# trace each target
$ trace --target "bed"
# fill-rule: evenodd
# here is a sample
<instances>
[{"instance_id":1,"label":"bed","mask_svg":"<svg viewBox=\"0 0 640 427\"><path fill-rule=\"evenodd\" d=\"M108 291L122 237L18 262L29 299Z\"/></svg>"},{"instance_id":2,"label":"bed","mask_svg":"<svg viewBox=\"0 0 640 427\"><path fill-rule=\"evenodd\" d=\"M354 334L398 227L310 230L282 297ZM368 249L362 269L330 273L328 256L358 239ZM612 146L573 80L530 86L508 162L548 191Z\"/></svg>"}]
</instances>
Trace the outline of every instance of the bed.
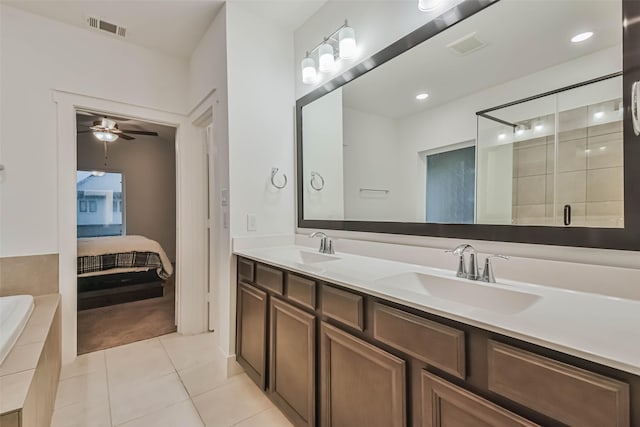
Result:
<instances>
[{"instance_id":1,"label":"bed","mask_svg":"<svg viewBox=\"0 0 640 427\"><path fill-rule=\"evenodd\" d=\"M164 291L164 285L173 273L173 267L165 252L159 243L143 236L133 235L129 236L119 236L84 238L78 238L77 263L78 285L78 310L98 307L162 296Z\"/></svg>"}]
</instances>

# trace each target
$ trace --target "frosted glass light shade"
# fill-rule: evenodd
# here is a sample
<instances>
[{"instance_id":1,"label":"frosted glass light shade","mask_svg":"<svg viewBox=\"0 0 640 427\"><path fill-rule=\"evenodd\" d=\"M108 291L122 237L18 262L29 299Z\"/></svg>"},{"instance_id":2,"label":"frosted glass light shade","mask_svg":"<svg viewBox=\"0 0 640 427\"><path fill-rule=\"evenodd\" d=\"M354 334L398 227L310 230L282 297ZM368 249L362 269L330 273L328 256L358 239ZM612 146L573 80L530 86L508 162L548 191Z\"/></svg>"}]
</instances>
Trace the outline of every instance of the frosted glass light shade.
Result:
<instances>
[{"instance_id":1,"label":"frosted glass light shade","mask_svg":"<svg viewBox=\"0 0 640 427\"><path fill-rule=\"evenodd\" d=\"M314 84L317 78L317 74L315 62L312 58L307 56L303 59L301 63L302 71L302 82L305 84Z\"/></svg>"},{"instance_id":2,"label":"frosted glass light shade","mask_svg":"<svg viewBox=\"0 0 640 427\"><path fill-rule=\"evenodd\" d=\"M335 64L335 60L333 48L330 44L324 43L318 48L319 58L319 70L322 72L330 72L334 70Z\"/></svg>"},{"instance_id":3,"label":"frosted glass light shade","mask_svg":"<svg viewBox=\"0 0 640 427\"><path fill-rule=\"evenodd\" d=\"M418 6L419 10L426 12L429 12L434 10L438 8L438 7L442 1L443 0L418 0Z\"/></svg>"},{"instance_id":4,"label":"frosted glass light shade","mask_svg":"<svg viewBox=\"0 0 640 427\"><path fill-rule=\"evenodd\" d=\"M339 43L339 54L340 58L347 59L355 57L357 52L357 46L355 34L355 31L352 27L346 26L340 30L338 35Z\"/></svg>"},{"instance_id":5,"label":"frosted glass light shade","mask_svg":"<svg viewBox=\"0 0 640 427\"><path fill-rule=\"evenodd\" d=\"M118 135L110 132L96 131L92 134L99 140L105 142L113 142L117 140L118 139Z\"/></svg>"}]
</instances>

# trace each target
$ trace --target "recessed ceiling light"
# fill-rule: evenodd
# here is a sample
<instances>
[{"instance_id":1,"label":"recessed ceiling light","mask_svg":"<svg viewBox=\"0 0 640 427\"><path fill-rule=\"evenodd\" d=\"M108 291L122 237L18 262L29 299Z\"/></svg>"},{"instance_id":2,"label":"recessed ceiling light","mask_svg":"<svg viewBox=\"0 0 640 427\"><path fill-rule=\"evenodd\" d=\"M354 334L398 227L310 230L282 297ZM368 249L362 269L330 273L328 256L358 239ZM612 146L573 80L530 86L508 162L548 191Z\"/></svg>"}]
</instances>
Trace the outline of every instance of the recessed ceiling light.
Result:
<instances>
[{"instance_id":1,"label":"recessed ceiling light","mask_svg":"<svg viewBox=\"0 0 640 427\"><path fill-rule=\"evenodd\" d=\"M419 100L426 100L429 96L429 94L427 93L421 93L417 95L416 94L416 99Z\"/></svg>"},{"instance_id":2,"label":"recessed ceiling light","mask_svg":"<svg viewBox=\"0 0 640 427\"><path fill-rule=\"evenodd\" d=\"M606 150L606 146L602 146L598 148L602 151L605 151Z\"/></svg>"},{"instance_id":3,"label":"recessed ceiling light","mask_svg":"<svg viewBox=\"0 0 640 427\"><path fill-rule=\"evenodd\" d=\"M544 129L544 125L540 124L536 124L538 125L535 125L534 129L536 132L540 132Z\"/></svg>"},{"instance_id":4,"label":"recessed ceiling light","mask_svg":"<svg viewBox=\"0 0 640 427\"><path fill-rule=\"evenodd\" d=\"M500 132L498 135L498 139L500 140L504 140L506 137L506 133L504 132Z\"/></svg>"},{"instance_id":5,"label":"recessed ceiling light","mask_svg":"<svg viewBox=\"0 0 640 427\"><path fill-rule=\"evenodd\" d=\"M587 40L592 37L594 33L592 32L586 32L578 34L571 38L571 42L575 43L579 43L584 41Z\"/></svg>"},{"instance_id":6,"label":"recessed ceiling light","mask_svg":"<svg viewBox=\"0 0 640 427\"><path fill-rule=\"evenodd\" d=\"M594 119L598 120L604 117L604 112L602 111L597 111L599 112L595 112L593 116L594 118Z\"/></svg>"}]
</instances>

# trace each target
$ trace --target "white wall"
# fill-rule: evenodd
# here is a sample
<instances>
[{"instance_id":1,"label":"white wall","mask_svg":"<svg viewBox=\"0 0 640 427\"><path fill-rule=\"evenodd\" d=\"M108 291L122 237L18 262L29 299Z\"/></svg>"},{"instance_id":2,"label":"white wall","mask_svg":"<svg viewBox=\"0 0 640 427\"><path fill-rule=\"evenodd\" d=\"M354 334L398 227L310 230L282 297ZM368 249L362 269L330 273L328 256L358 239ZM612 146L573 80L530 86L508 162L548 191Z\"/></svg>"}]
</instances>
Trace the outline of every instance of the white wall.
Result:
<instances>
[{"instance_id":1,"label":"white wall","mask_svg":"<svg viewBox=\"0 0 640 427\"><path fill-rule=\"evenodd\" d=\"M294 110L293 72L290 65L293 60L293 36L291 32L255 14L250 5L230 2L219 13L190 58L189 102L195 118L207 105L200 105L203 98L213 91L211 106L213 113L213 142L214 148L212 169L214 173L212 191L215 207L213 218L216 236L211 267L214 271L213 302L216 306L216 335L220 350L227 356L233 355L235 348L235 268L230 249L230 238L245 236L261 236L292 233L294 229L294 169L293 156L294 136L293 132ZM287 175L289 182L285 189L277 190L270 185L270 172L272 167L277 167ZM247 214L256 215L256 231L247 231ZM229 206L222 206L221 192L228 189Z\"/></svg>"},{"instance_id":2,"label":"white wall","mask_svg":"<svg viewBox=\"0 0 640 427\"><path fill-rule=\"evenodd\" d=\"M345 219L345 206L343 170L343 104L342 89L338 89L303 107L302 113L304 146L303 151L303 182L305 218L321 220L325 219L341 220ZM319 192L311 187L311 172L315 172L321 175L324 180L324 186ZM314 186L322 185L322 181L315 177Z\"/></svg>"},{"instance_id":3,"label":"white wall","mask_svg":"<svg viewBox=\"0 0 640 427\"><path fill-rule=\"evenodd\" d=\"M217 333L214 336L222 353L227 354L233 353L233 338L231 328L234 324L235 288L233 284L229 211L229 204L223 205L222 200L223 191L227 192L229 188L229 150L228 117L227 62L227 41L226 37L227 19L227 6L223 6L193 52L189 62L189 106L194 110L190 118L196 120L210 108L212 117L210 141L212 146L209 159L210 183L212 241L210 252L210 276L211 288L210 303L214 305L214 318L212 323Z\"/></svg>"},{"instance_id":4,"label":"white wall","mask_svg":"<svg viewBox=\"0 0 640 427\"><path fill-rule=\"evenodd\" d=\"M294 225L294 172L293 165L294 143L294 108L293 71L290 65L293 60L293 41L292 32L273 23L253 11L250 3L230 2L227 6L227 54L229 105L229 146L231 206L231 237L272 234L292 233ZM285 189L277 190L270 183L271 167L277 167L288 176L289 183ZM256 231L247 231L247 214L257 215Z\"/></svg>"},{"instance_id":5,"label":"white wall","mask_svg":"<svg viewBox=\"0 0 640 427\"><path fill-rule=\"evenodd\" d=\"M411 215L412 200L406 200L404 184L400 178L403 165L397 155L400 142L398 134L397 120L345 107L343 111L344 119L344 196L345 218L349 220L400 221L413 219ZM377 191L361 191L361 189L388 190L388 193Z\"/></svg>"},{"instance_id":6,"label":"white wall","mask_svg":"<svg viewBox=\"0 0 640 427\"><path fill-rule=\"evenodd\" d=\"M4 5L0 5L0 120L0 163L5 166L0 187L0 256L17 256L58 252L57 183L56 108L51 98L51 89L57 89L126 102L157 109L179 112L186 110L187 65L184 61L78 28L36 16Z\"/></svg>"}]
</instances>

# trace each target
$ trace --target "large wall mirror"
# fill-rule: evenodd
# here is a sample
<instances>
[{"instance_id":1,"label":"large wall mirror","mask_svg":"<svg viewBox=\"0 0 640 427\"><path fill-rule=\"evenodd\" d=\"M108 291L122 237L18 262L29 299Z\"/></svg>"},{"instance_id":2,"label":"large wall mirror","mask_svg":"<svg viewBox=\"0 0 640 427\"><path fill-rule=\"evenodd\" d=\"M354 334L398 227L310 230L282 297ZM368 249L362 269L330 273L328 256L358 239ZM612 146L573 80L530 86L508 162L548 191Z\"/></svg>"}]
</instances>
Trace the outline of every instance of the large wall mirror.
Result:
<instances>
[{"instance_id":1,"label":"large wall mirror","mask_svg":"<svg viewBox=\"0 0 640 427\"><path fill-rule=\"evenodd\" d=\"M640 163L640 139L632 132L631 85L638 78L640 58L640 2L621 0L557 0L551 1L505 0L496 1L466 0L402 40L379 53L363 64L297 101L298 146L298 214L300 227L337 229L638 250L640 246L640 195L632 183L640 184L640 174L631 165Z\"/></svg>"}]
</instances>

